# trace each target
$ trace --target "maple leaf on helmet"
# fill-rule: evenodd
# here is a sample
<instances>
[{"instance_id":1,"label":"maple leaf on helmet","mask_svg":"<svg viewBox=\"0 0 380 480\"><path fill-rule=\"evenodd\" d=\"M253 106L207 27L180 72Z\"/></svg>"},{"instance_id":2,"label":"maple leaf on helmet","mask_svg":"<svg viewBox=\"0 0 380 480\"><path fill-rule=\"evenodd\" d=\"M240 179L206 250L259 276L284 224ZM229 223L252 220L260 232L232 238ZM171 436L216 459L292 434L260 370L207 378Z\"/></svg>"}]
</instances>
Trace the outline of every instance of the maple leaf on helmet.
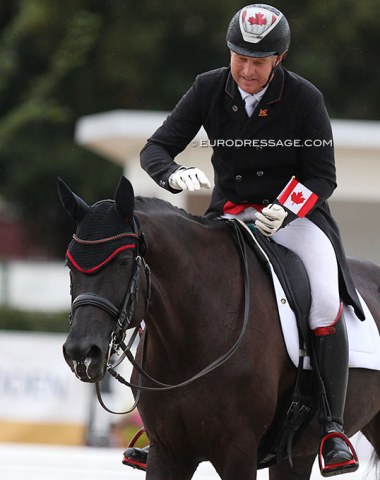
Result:
<instances>
[{"instance_id":1,"label":"maple leaf on helmet","mask_svg":"<svg viewBox=\"0 0 380 480\"><path fill-rule=\"evenodd\" d=\"M255 16L252 16L248 18L248 22L252 25L264 25L268 22L267 21L265 17L262 13L256 13Z\"/></svg>"}]
</instances>

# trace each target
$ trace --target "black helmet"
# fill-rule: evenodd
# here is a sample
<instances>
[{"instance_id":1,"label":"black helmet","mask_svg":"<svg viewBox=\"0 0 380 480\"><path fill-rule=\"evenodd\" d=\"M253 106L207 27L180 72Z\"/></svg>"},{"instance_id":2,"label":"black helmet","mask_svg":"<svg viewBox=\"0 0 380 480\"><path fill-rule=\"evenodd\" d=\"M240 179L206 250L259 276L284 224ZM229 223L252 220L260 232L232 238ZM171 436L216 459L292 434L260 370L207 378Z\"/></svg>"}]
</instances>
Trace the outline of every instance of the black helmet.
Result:
<instances>
[{"instance_id":1,"label":"black helmet","mask_svg":"<svg viewBox=\"0 0 380 480\"><path fill-rule=\"evenodd\" d=\"M245 7L238 11L232 19L228 28L226 38L229 49L241 55L253 57L267 57L273 55L280 55L288 50L290 42L290 30L288 22L284 15L277 9L269 5L263 4L253 4Z\"/></svg>"}]
</instances>

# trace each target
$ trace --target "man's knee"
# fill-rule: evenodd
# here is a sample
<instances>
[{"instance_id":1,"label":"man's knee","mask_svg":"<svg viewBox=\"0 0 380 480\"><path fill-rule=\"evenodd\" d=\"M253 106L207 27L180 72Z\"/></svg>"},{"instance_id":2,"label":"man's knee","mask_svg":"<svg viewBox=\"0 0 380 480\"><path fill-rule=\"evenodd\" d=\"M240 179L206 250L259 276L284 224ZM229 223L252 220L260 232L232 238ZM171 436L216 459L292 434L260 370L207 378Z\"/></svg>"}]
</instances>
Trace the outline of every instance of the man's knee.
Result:
<instances>
[{"instance_id":1,"label":"man's knee","mask_svg":"<svg viewBox=\"0 0 380 480\"><path fill-rule=\"evenodd\" d=\"M340 319L342 311L342 305L340 301L336 299L337 298L332 296L326 301L322 302L318 305L312 305L309 320L309 325L312 331L321 328L330 327L334 325Z\"/></svg>"}]
</instances>

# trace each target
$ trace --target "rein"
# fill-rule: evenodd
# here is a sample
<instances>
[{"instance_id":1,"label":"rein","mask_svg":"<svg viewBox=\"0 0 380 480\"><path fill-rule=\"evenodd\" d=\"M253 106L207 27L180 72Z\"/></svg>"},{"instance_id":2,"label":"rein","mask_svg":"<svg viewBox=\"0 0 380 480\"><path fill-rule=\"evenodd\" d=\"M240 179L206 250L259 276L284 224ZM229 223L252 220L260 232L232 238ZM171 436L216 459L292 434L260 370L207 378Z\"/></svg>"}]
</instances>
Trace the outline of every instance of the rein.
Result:
<instances>
[{"instance_id":1,"label":"rein","mask_svg":"<svg viewBox=\"0 0 380 480\"><path fill-rule=\"evenodd\" d=\"M131 353L126 349L123 351L131 363L138 372L142 376L159 386L155 387L150 387L133 384L129 382L116 372L112 366L109 366L108 371L111 375L121 383L131 388L137 389L140 391L166 391L186 386L211 372L219 367L232 357L239 346L245 334L249 319L249 305L250 301L249 290L249 273L246 247L244 239L240 230L234 220L228 223L233 226L236 236L243 267L244 291L244 312L242 329L238 338L235 343L227 352L189 379L174 385L163 383L153 378L145 372L141 366L136 363Z\"/></svg>"},{"instance_id":2,"label":"rein","mask_svg":"<svg viewBox=\"0 0 380 480\"><path fill-rule=\"evenodd\" d=\"M150 270L142 255L136 254L134 271L132 275L122 308L120 310L111 302L107 299L94 293L84 293L75 298L72 304L71 319L79 306L91 305L100 308L117 320L115 327L112 333L107 356L107 371L119 382L138 391L137 398L131 410L124 412L115 412L107 408L101 398L99 382L95 385L99 402L104 409L110 413L123 414L131 412L137 405L140 393L144 391L167 391L186 386L203 377L218 368L232 357L238 348L245 334L249 319L250 290L247 251L243 236L236 222L228 219L227 223L233 227L236 235L238 250L243 268L244 296L244 311L242 328L237 340L228 351L192 377L184 381L174 385L163 383L152 377L143 369L143 362L145 347L144 341L141 365L136 362L130 350L137 333L138 326L127 346L123 342L133 317L139 289L140 272L142 265L146 273L147 283L146 308L148 308L151 287ZM137 385L129 382L114 370L123 361L126 356L139 374L139 381ZM111 365L110 360L113 353L117 353L119 348L123 352L120 358L115 364ZM153 387L142 386L142 377L158 385Z\"/></svg>"}]
</instances>

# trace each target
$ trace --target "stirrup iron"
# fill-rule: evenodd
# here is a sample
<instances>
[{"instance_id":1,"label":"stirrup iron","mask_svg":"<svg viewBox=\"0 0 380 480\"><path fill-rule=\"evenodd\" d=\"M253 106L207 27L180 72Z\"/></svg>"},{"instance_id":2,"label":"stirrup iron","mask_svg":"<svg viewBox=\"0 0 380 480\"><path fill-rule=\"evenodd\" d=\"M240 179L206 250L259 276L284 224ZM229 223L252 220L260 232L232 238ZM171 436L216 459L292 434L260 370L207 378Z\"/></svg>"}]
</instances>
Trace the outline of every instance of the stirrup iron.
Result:
<instances>
[{"instance_id":1,"label":"stirrup iron","mask_svg":"<svg viewBox=\"0 0 380 480\"><path fill-rule=\"evenodd\" d=\"M142 434L145 433L145 428L143 427L138 430L129 443L128 446L123 455L122 463L125 465L139 470L146 471L147 467L147 463L142 461L137 460L132 458L127 455L128 450L131 449L135 448L134 446Z\"/></svg>"},{"instance_id":2,"label":"stirrup iron","mask_svg":"<svg viewBox=\"0 0 380 480\"><path fill-rule=\"evenodd\" d=\"M350 473L355 471L358 469L359 465L358 457L354 448L352 444L345 434L341 432L337 431L333 431L328 433L322 438L319 449L318 456L319 466L322 477L328 477L346 473ZM323 448L326 441L334 437L342 439L345 443L350 451L352 459L341 462L334 464L330 464L326 465L323 456Z\"/></svg>"}]
</instances>

